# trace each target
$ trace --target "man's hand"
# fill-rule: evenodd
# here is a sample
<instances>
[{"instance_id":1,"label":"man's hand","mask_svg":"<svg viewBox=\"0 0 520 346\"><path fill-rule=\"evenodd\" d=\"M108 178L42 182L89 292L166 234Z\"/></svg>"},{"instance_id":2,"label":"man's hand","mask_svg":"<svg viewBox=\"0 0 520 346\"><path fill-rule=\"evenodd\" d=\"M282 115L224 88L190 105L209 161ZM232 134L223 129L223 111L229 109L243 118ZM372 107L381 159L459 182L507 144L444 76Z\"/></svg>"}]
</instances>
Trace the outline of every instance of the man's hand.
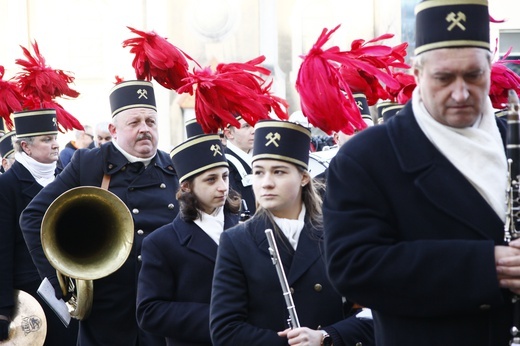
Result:
<instances>
[{"instance_id":1,"label":"man's hand","mask_svg":"<svg viewBox=\"0 0 520 346\"><path fill-rule=\"evenodd\" d=\"M504 288L507 288L516 294L520 294L520 239L510 242L509 246L495 246L495 260L497 273L500 286Z\"/></svg>"}]
</instances>

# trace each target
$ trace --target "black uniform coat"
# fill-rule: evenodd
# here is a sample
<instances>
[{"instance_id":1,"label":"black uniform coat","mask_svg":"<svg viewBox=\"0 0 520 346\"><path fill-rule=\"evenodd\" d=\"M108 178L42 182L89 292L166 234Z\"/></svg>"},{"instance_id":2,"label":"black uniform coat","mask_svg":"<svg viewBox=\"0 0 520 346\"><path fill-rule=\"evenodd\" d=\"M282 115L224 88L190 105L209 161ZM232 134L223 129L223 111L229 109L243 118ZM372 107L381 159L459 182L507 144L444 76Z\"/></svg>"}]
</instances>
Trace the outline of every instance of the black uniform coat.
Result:
<instances>
[{"instance_id":1,"label":"black uniform coat","mask_svg":"<svg viewBox=\"0 0 520 346\"><path fill-rule=\"evenodd\" d=\"M41 279L29 253L19 223L20 215L26 206L43 187L38 183L27 169L16 160L10 169L0 176L0 218L1 222L0 235L0 315L12 316L14 304L13 288L25 291L37 299L44 310L47 322L47 330L46 345L75 345L78 326L77 321L71 321L68 330L50 308L39 296L37 292Z\"/></svg>"},{"instance_id":2,"label":"black uniform coat","mask_svg":"<svg viewBox=\"0 0 520 346\"><path fill-rule=\"evenodd\" d=\"M325 253L330 277L336 288L350 300L371 308L374 315L376 341L378 345L482 345L495 346L508 344L512 316L509 293L499 287L495 267L494 246L503 244L504 226L500 218L462 174L436 149L419 128L410 103L386 124L372 127L358 134L342 146L328 168L327 189L324 203L325 237ZM499 121L499 128L504 138L505 124Z\"/></svg>"},{"instance_id":3,"label":"black uniform coat","mask_svg":"<svg viewBox=\"0 0 520 346\"><path fill-rule=\"evenodd\" d=\"M137 305L137 316L140 327L152 333L166 336L167 344L178 346L211 346L209 326L209 311L213 273L217 251L217 244L198 225L191 221L184 221L179 213L173 222L158 229L143 241L142 253L143 259L141 271L139 275ZM225 209L224 230L238 224L238 214L231 214Z\"/></svg>"},{"instance_id":4,"label":"black uniform coat","mask_svg":"<svg viewBox=\"0 0 520 346\"><path fill-rule=\"evenodd\" d=\"M289 316L279 279L269 253L265 229L269 228L274 229L270 223L266 222L264 215L257 215L252 219L221 234L214 277L210 314L210 326L214 345L271 345L287 345L287 339L279 337L276 332L287 329L287 320ZM284 243L277 237L277 245L294 301L301 326L316 329L321 326L333 337L335 346L342 345L354 345L359 341L365 346L373 344L373 330L371 321L360 320L353 316L344 320L345 311L349 312L352 304L343 304L341 296L334 290L327 277L322 256L321 234L307 222L301 233L296 251L292 250L286 237Z\"/></svg>"},{"instance_id":5,"label":"black uniform coat","mask_svg":"<svg viewBox=\"0 0 520 346\"><path fill-rule=\"evenodd\" d=\"M122 267L111 275L94 281L94 296L93 307L89 318L80 322L80 345L116 345L127 346L136 344L138 336L138 328L135 314L136 291L142 241L149 233L174 219L178 211L175 195L178 189L178 179L174 171L171 160L168 154L159 150L146 169L141 162L131 163L110 142L96 149L80 149L76 151L71 161L52 183L47 186L35 197L22 214L21 227L32 256L42 277L47 277L56 287L56 278L54 270L46 259L41 246L40 235L40 225L46 209L61 193L78 186L101 186L103 174L111 175L109 190L119 197L127 206L132 213L134 224L134 241L131 253Z\"/></svg>"},{"instance_id":6,"label":"black uniform coat","mask_svg":"<svg viewBox=\"0 0 520 346\"><path fill-rule=\"evenodd\" d=\"M232 161L228 160L229 168L229 187L234 190L240 193L241 197L246 203L251 216L255 213L256 209L256 202L253 190L252 185L247 186L243 186L242 177L236 167ZM252 167L248 164L230 148L225 149L226 156L230 155L237 159L241 163L247 174L252 174Z\"/></svg>"}]
</instances>

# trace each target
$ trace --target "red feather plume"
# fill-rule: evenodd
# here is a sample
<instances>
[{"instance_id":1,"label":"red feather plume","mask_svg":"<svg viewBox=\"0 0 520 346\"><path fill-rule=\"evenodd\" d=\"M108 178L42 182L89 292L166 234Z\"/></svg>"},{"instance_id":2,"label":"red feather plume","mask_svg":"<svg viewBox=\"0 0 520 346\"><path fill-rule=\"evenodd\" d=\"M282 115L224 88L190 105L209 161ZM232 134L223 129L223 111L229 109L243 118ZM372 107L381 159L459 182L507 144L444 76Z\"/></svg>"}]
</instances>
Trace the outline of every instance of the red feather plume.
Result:
<instances>
[{"instance_id":1,"label":"red feather plume","mask_svg":"<svg viewBox=\"0 0 520 346\"><path fill-rule=\"evenodd\" d=\"M239 115L248 123L254 126L259 119L270 119L269 113L272 109L281 119L288 119L287 113L282 110L280 105L286 105L285 101L269 94L269 85L265 86L265 80L258 73L269 75L270 71L258 65L266 59L262 56L244 63L219 64L213 72L210 67L194 69L193 73L189 73L189 77L185 79L185 85L178 89L178 93L191 92L195 87L195 108L196 118L205 133L214 133L230 124L239 127L239 123L235 116Z\"/></svg>"},{"instance_id":2,"label":"red feather plume","mask_svg":"<svg viewBox=\"0 0 520 346\"><path fill-rule=\"evenodd\" d=\"M15 63L21 66L23 71L16 76L15 80L24 99L22 106L24 110L34 110L46 108L51 108L56 110L57 114L58 127L61 132L75 129L82 130L84 129L80 122L60 105L53 100L57 97L66 97L75 98L79 96L79 92L70 88L68 85L74 81L74 77L68 73L58 69L54 69L46 65L45 59L41 54L36 40L32 45L34 52L34 57L27 48L21 47L26 58L26 60L16 58Z\"/></svg>"},{"instance_id":3,"label":"red feather plume","mask_svg":"<svg viewBox=\"0 0 520 346\"><path fill-rule=\"evenodd\" d=\"M324 28L318 39L304 59L299 69L296 84L296 89L299 93L302 113L308 118L310 123L329 134L335 131L343 131L348 134L353 134L357 130L364 129L367 125L362 119L361 115L348 84L339 71L339 67L343 63L347 63L349 59L343 51L342 53L336 45L326 50L321 49L340 25L329 31ZM342 91L342 90L346 93L346 98Z\"/></svg>"},{"instance_id":4,"label":"red feather plume","mask_svg":"<svg viewBox=\"0 0 520 346\"><path fill-rule=\"evenodd\" d=\"M378 100L384 100L389 99L388 88L394 89L399 88L399 83L392 74L390 68L407 68L411 67L405 61L407 43L402 43L394 47L390 47L382 44L376 45L376 42L391 38L395 35L388 33L375 38L369 41L365 41L360 39L352 41L351 50L347 52L350 59L347 64L343 64L340 69L341 74L346 81L353 92L362 92L367 98L367 102L369 106L376 104Z\"/></svg>"},{"instance_id":5,"label":"red feather plume","mask_svg":"<svg viewBox=\"0 0 520 346\"><path fill-rule=\"evenodd\" d=\"M393 77L397 80L399 84L399 88L391 88L387 86L386 89L389 95L388 100L393 103L404 104L410 100L412 96L412 93L416 86L415 76L406 73L400 72L392 73Z\"/></svg>"},{"instance_id":6,"label":"red feather plume","mask_svg":"<svg viewBox=\"0 0 520 346\"><path fill-rule=\"evenodd\" d=\"M149 32L145 32L129 27L127 28L140 37L132 38L123 41L123 47L131 47L130 52L135 54L132 64L135 70L137 79L150 81L153 77L159 84L168 89L177 90L184 84L183 79L188 77L188 71L189 67L187 59L194 61L193 59L162 37L157 34L153 31Z\"/></svg>"},{"instance_id":7,"label":"red feather plume","mask_svg":"<svg viewBox=\"0 0 520 346\"><path fill-rule=\"evenodd\" d=\"M33 95L43 100L50 100L56 97L60 97L67 96L71 98L75 98L79 96L79 92L70 88L68 84L74 82L74 77L62 70L52 68L46 65L45 59L41 54L36 40L32 46L35 54L33 57L27 48L21 47L27 60L19 59L15 60L16 64L21 65L24 72L18 74L17 79L21 93L24 95Z\"/></svg>"},{"instance_id":8,"label":"red feather plume","mask_svg":"<svg viewBox=\"0 0 520 346\"><path fill-rule=\"evenodd\" d=\"M114 85L116 85L122 83L124 80L124 78L117 75L115 75L115 80Z\"/></svg>"},{"instance_id":9,"label":"red feather plume","mask_svg":"<svg viewBox=\"0 0 520 346\"><path fill-rule=\"evenodd\" d=\"M508 106L508 91L512 88L516 93L520 95L520 77L514 72L506 66L506 63L520 64L520 60L506 60L511 51L511 47L503 57L492 64L491 73L491 82L489 95L493 106L496 109L502 109Z\"/></svg>"},{"instance_id":10,"label":"red feather plume","mask_svg":"<svg viewBox=\"0 0 520 346\"><path fill-rule=\"evenodd\" d=\"M16 84L10 80L5 81L3 79L5 72L5 67L0 65L0 115L4 120L7 127L10 132L14 126L11 116L12 113L22 111L22 106L23 98L20 93Z\"/></svg>"}]
</instances>

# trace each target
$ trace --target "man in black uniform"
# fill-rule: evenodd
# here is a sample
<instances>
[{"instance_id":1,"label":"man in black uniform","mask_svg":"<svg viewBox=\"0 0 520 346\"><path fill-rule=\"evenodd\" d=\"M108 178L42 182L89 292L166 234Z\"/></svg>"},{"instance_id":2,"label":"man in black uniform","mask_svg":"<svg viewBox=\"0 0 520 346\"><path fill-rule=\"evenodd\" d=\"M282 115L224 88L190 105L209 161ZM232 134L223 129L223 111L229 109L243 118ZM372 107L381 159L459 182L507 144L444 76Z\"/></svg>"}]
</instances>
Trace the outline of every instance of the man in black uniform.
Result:
<instances>
[{"instance_id":1,"label":"man in black uniform","mask_svg":"<svg viewBox=\"0 0 520 346\"><path fill-rule=\"evenodd\" d=\"M230 177L229 182L232 189L240 193L243 201L242 212L247 209L252 216L256 209L256 204L254 194L252 188L251 175L252 171L251 164L253 143L254 141L254 127L247 123L241 116L236 116L240 124L240 128L233 126L229 126L224 130L224 134L227 140L226 149L226 159L228 160L230 171Z\"/></svg>"},{"instance_id":2,"label":"man in black uniform","mask_svg":"<svg viewBox=\"0 0 520 346\"><path fill-rule=\"evenodd\" d=\"M135 310L137 279L140 266L140 253L142 241L149 233L161 226L172 221L178 212L175 194L178 189L178 179L168 154L157 149L158 143L158 120L153 87L150 82L140 81L126 81L115 86L110 95L110 102L112 113L112 122L108 128L114 140L99 148L77 150L69 164L57 178L37 195L23 212L20 222L28 248L42 278L47 277L54 286L57 296L61 295L55 271L45 257L40 238L40 228L44 214L51 203L64 192L79 186L98 186L108 183L108 190L115 194L126 204L132 215L134 223L134 239L132 251L123 266L111 275L94 281L94 297L90 316L80 322L78 345L119 345L123 346L136 345L165 345L164 339L145 333L138 328L135 315ZM77 243L78 249L83 244Z\"/></svg>"}]
</instances>

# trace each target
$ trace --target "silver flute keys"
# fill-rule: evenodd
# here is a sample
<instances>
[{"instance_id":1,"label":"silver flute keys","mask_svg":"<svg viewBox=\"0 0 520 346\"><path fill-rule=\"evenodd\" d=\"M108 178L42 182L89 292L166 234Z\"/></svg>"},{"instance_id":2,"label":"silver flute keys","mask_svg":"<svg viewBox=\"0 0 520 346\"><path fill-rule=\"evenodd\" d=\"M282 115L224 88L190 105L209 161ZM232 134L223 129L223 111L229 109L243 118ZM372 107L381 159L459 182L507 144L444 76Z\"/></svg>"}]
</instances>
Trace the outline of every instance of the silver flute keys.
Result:
<instances>
[{"instance_id":1,"label":"silver flute keys","mask_svg":"<svg viewBox=\"0 0 520 346\"><path fill-rule=\"evenodd\" d=\"M282 263L281 262L279 252L275 240L273 232L271 229L266 229L265 232L269 245L269 252L274 266L275 266L283 293L289 316L287 320L289 328L293 329L295 328L299 328L300 326L294 303Z\"/></svg>"}]
</instances>

